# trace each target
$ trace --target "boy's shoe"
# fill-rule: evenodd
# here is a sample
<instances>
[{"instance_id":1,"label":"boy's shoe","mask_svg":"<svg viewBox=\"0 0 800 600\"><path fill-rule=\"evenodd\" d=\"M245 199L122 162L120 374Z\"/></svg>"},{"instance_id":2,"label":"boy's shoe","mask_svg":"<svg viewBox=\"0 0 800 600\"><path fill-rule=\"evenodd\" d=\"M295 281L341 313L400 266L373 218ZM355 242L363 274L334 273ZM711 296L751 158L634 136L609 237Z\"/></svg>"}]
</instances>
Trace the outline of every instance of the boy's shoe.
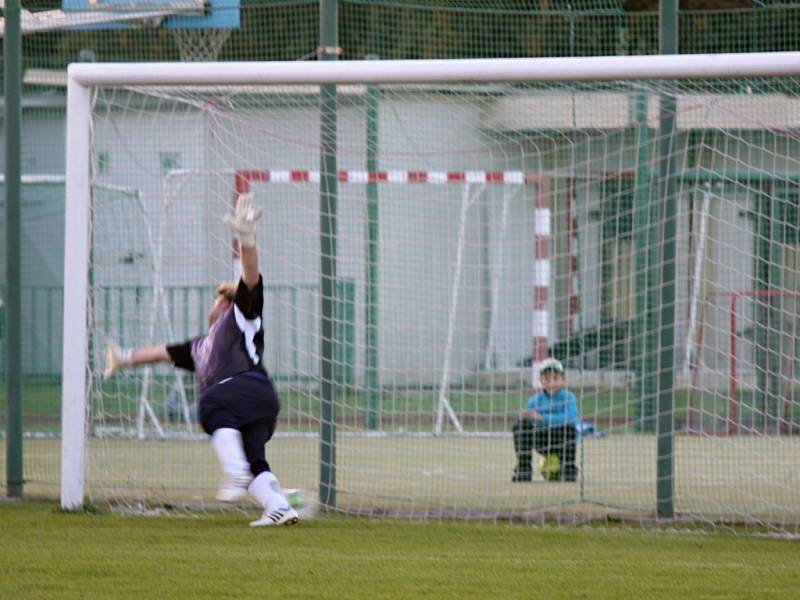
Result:
<instances>
[{"instance_id":1,"label":"boy's shoe","mask_svg":"<svg viewBox=\"0 0 800 600\"><path fill-rule=\"evenodd\" d=\"M289 526L297 524L299 520L298 513L292 508L288 506L283 508L272 510L266 509L263 514L262 517L250 523L251 527L271 526L284 525Z\"/></svg>"},{"instance_id":2,"label":"boy's shoe","mask_svg":"<svg viewBox=\"0 0 800 600\"><path fill-rule=\"evenodd\" d=\"M228 502L235 502L244 498L247 494L247 490L252 478L250 477L240 476L242 477L225 477L225 481L218 491L216 497L219 501Z\"/></svg>"},{"instance_id":3,"label":"boy's shoe","mask_svg":"<svg viewBox=\"0 0 800 600\"><path fill-rule=\"evenodd\" d=\"M512 477L512 482L528 482L532 481L532 470L525 470L515 469L514 473Z\"/></svg>"},{"instance_id":4,"label":"boy's shoe","mask_svg":"<svg viewBox=\"0 0 800 600\"><path fill-rule=\"evenodd\" d=\"M561 474L561 480L568 482L575 482L578 478L578 474L577 469L565 469Z\"/></svg>"}]
</instances>

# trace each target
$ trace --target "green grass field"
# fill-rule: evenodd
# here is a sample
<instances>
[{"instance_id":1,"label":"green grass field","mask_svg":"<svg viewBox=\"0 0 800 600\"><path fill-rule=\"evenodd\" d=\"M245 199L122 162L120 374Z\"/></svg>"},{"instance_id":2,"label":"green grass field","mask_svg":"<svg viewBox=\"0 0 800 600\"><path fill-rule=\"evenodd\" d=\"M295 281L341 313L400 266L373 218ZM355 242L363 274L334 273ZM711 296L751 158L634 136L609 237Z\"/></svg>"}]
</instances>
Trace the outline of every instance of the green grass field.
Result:
<instances>
[{"instance_id":1,"label":"green grass field","mask_svg":"<svg viewBox=\"0 0 800 600\"><path fill-rule=\"evenodd\" d=\"M226 513L182 513L157 517L60 513L54 504L37 502L0 502L3 543L0 547L0 598L58 599L298 598L342 599L459 598L657 598L718 599L791 598L800 596L800 547L796 541L713 534L612 530L542 528L503 523L430 522L324 517L289 528L252 530L246 523L257 511Z\"/></svg>"},{"instance_id":2,"label":"green grass field","mask_svg":"<svg viewBox=\"0 0 800 600\"><path fill-rule=\"evenodd\" d=\"M651 435L629 434L586 439L581 445L581 481L574 483L534 481L525 485L510 482L515 460L511 435L484 437L381 436L341 435L337 438L337 507L352 513L455 514L469 516L513 515L535 519L545 515L554 520L612 515L632 523L654 519L656 484L656 437ZM682 521L725 523L755 521L776 525L778 531L800 532L800 472L800 437L722 437L678 436L675 443L675 511ZM101 505L106 502L206 505L212 503L219 480L219 467L207 439L183 440L91 439L88 446L87 494ZM320 440L310 436L280 436L269 443L268 460L285 487L318 490ZM25 490L31 497L58 498L60 475L60 438L25 439ZM0 473L4 473L5 447L0 442Z\"/></svg>"},{"instance_id":3,"label":"green grass field","mask_svg":"<svg viewBox=\"0 0 800 600\"><path fill-rule=\"evenodd\" d=\"M655 518L657 437L640 431L632 424L599 428L609 435L582 440L579 455L581 478L577 483L547 483L538 478L526 486L510 482L515 461L510 427L517 405L511 394L467 393L450 397L455 409L465 413L490 415L486 421L464 423L466 432L482 434L429 436L434 408L433 395L395 395L391 412L383 412L382 428L393 435L365 434L363 421L349 417L359 414L358 396L341 394L337 423L336 467L337 507L350 514L399 514L477 517L512 516L523 519L556 521L612 518L634 524L643 519L650 527ZM709 436L680 434L674 438L674 508L677 521L683 524L712 522L724 529L735 523L758 530L800 533L800 435ZM147 437L141 441L132 438L136 425L132 387L110 387L87 442L86 493L96 503L210 505L218 484L219 468L206 436L193 426L191 439ZM276 438L268 447L268 459L285 486L317 491L320 478L320 439L312 434L319 431L318 402L311 393L295 393L284 395L284 411ZM24 475L26 496L51 500L59 498L61 438L51 435L59 424L57 386L52 383L24 390L50 398L48 422L54 429L24 439ZM627 406L619 397L597 395L593 413L583 409L586 416ZM0 439L0 495L5 481L5 440ZM169 433L186 433L186 427L174 422Z\"/></svg>"}]
</instances>

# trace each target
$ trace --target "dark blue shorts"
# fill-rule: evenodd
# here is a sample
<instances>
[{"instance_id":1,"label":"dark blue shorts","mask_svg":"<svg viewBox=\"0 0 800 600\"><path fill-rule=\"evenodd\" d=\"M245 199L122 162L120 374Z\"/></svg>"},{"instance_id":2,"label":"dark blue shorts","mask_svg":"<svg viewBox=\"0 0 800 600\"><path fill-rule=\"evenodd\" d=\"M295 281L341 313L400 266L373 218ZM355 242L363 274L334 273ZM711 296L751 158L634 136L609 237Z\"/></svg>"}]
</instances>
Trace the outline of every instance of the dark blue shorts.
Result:
<instances>
[{"instance_id":1,"label":"dark blue shorts","mask_svg":"<svg viewBox=\"0 0 800 600\"><path fill-rule=\"evenodd\" d=\"M200 397L200 422L207 434L211 434L218 428L232 428L241 431L245 453L254 476L270 469L265 457L265 446L274 433L280 406L278 395L269 377L259 372L247 372L222 381L206 389Z\"/></svg>"}]
</instances>

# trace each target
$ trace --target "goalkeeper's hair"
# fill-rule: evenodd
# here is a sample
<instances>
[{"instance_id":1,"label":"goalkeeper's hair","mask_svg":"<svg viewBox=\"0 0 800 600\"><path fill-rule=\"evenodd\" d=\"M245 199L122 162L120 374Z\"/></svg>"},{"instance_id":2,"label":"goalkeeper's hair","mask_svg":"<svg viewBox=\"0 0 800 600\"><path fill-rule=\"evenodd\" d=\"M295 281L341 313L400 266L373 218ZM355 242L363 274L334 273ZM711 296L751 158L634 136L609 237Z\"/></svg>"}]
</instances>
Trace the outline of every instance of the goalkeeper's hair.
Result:
<instances>
[{"instance_id":1,"label":"goalkeeper's hair","mask_svg":"<svg viewBox=\"0 0 800 600\"><path fill-rule=\"evenodd\" d=\"M237 288L237 283L229 281L225 281L218 285L215 292L216 296L221 296L225 298L228 302L233 303L235 296Z\"/></svg>"}]
</instances>

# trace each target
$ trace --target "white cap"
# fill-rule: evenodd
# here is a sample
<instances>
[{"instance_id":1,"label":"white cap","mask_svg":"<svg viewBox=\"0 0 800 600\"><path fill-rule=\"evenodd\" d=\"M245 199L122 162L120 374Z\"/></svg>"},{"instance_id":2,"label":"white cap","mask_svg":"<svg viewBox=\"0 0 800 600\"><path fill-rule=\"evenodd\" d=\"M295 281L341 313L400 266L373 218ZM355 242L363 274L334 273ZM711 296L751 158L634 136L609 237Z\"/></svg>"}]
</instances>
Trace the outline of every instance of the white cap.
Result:
<instances>
[{"instance_id":1,"label":"white cap","mask_svg":"<svg viewBox=\"0 0 800 600\"><path fill-rule=\"evenodd\" d=\"M548 370L554 371L560 373L564 373L564 368L562 363L558 360L554 358L548 358L541 363L538 371L540 374Z\"/></svg>"}]
</instances>

